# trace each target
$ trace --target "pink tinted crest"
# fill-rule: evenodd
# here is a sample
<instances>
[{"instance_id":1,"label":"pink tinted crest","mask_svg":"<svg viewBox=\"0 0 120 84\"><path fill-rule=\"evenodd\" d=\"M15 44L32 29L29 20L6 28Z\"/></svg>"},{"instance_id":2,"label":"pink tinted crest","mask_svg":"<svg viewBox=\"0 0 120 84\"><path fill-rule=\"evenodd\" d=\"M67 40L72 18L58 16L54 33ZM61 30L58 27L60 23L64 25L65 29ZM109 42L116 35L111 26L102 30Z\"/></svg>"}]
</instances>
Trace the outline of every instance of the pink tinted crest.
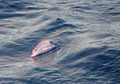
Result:
<instances>
[{"instance_id":1,"label":"pink tinted crest","mask_svg":"<svg viewBox=\"0 0 120 84\"><path fill-rule=\"evenodd\" d=\"M39 54L44 53L54 48L55 46L56 45L52 45L49 40L42 40L42 41L38 43L38 45L33 49L31 57L34 57Z\"/></svg>"}]
</instances>

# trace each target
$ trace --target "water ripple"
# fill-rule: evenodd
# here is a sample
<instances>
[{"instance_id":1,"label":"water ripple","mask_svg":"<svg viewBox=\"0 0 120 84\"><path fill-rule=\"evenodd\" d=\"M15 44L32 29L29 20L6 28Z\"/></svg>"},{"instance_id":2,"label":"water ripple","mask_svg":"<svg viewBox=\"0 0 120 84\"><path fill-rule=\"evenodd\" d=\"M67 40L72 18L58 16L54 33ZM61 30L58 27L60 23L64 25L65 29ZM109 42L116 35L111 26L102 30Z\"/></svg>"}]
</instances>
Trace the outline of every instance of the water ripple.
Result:
<instances>
[{"instance_id":1,"label":"water ripple","mask_svg":"<svg viewBox=\"0 0 120 84\"><path fill-rule=\"evenodd\" d=\"M100 0L102 1L94 0L88 0L90 1L83 0L79 1L73 0L48 0L50 1L44 0L19 0L21 1L15 0L0 0L0 84L119 84L120 62L120 41L119 37L120 23L119 25L120 17L120 5L119 7L120 1L118 0ZM55 49L47 53L38 56L34 58L30 58L32 50L42 39L49 39L52 43L56 45Z\"/></svg>"}]
</instances>

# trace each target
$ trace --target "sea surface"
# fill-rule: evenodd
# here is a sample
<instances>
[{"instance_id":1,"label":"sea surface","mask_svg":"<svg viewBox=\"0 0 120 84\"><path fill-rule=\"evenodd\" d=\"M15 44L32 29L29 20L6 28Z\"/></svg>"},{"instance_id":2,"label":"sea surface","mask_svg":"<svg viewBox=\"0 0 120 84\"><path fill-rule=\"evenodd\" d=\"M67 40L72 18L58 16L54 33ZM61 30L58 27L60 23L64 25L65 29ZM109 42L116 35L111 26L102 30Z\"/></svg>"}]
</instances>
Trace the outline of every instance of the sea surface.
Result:
<instances>
[{"instance_id":1,"label":"sea surface","mask_svg":"<svg viewBox=\"0 0 120 84\"><path fill-rule=\"evenodd\" d=\"M0 0L0 84L120 84L120 0ZM44 39L49 39L52 43L56 45L56 48L47 53L45 53L34 58L30 58L32 51L37 44Z\"/></svg>"}]
</instances>

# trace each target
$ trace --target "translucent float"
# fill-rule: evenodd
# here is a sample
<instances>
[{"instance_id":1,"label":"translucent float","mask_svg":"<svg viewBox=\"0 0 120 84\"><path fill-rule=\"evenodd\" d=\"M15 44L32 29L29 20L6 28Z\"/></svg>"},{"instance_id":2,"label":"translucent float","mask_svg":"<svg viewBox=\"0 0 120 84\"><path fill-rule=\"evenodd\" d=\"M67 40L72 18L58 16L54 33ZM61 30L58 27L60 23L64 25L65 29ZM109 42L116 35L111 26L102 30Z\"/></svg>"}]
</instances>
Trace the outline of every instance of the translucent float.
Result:
<instances>
[{"instance_id":1,"label":"translucent float","mask_svg":"<svg viewBox=\"0 0 120 84\"><path fill-rule=\"evenodd\" d=\"M38 55L46 53L55 48L55 45L50 42L50 40L43 40L41 41L40 41L36 47L32 50L32 55L31 56L32 58Z\"/></svg>"}]
</instances>

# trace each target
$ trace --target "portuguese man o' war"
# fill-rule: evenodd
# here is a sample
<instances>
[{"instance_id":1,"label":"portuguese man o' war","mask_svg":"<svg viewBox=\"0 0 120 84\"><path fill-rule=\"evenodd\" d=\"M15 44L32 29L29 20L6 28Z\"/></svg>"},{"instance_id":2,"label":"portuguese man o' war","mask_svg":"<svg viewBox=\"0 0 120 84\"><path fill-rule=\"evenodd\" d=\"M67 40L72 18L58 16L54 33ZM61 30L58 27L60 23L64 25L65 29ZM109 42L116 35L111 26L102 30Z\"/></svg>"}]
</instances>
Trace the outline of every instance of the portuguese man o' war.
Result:
<instances>
[{"instance_id":1,"label":"portuguese man o' war","mask_svg":"<svg viewBox=\"0 0 120 84\"><path fill-rule=\"evenodd\" d=\"M55 45L54 44L50 44L52 43L48 40L43 40L41 41L40 41L36 47L32 50L32 55L31 56L32 58L40 54L43 54L55 48Z\"/></svg>"}]
</instances>

